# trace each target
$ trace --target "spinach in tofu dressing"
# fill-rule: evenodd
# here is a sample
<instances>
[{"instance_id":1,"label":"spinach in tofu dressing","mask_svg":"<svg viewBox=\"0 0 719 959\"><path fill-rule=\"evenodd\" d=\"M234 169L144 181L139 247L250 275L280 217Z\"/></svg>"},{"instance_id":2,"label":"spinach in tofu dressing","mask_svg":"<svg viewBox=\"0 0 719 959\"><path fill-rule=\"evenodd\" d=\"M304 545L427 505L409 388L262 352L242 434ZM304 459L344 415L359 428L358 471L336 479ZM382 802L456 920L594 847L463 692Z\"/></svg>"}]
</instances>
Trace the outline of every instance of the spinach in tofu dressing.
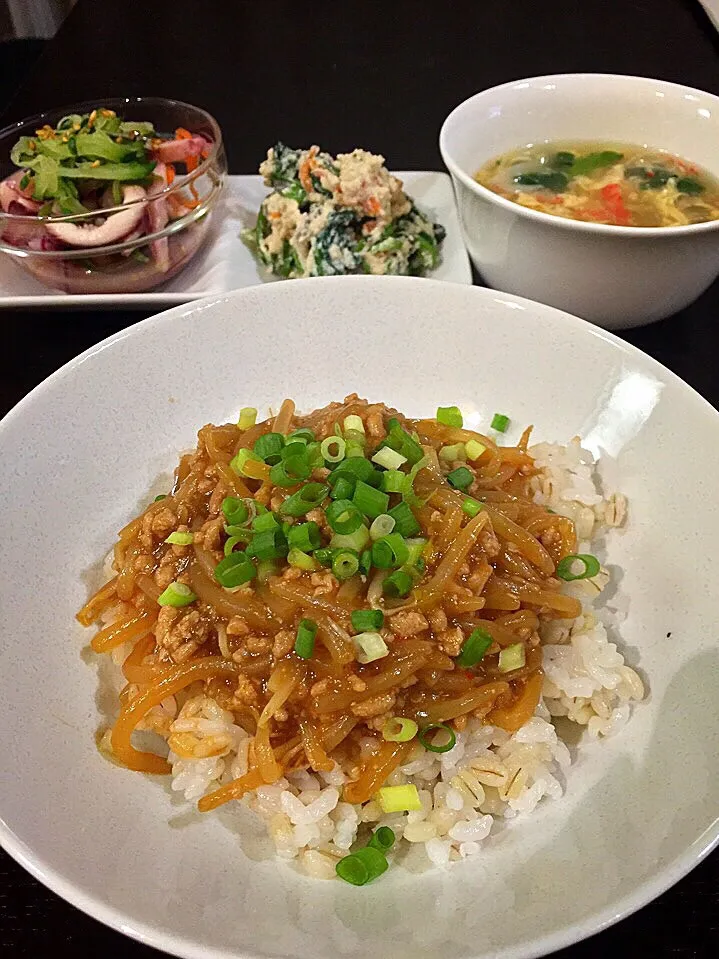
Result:
<instances>
[{"instance_id":1,"label":"spinach in tofu dressing","mask_svg":"<svg viewBox=\"0 0 719 959\"><path fill-rule=\"evenodd\" d=\"M719 219L719 181L694 163L666 152L638 145L609 143L570 143L544 142L510 151L486 163L474 176L478 182L499 195L526 207L561 217L619 226L648 227L682 226Z\"/></svg>"},{"instance_id":2,"label":"spinach in tofu dressing","mask_svg":"<svg viewBox=\"0 0 719 959\"><path fill-rule=\"evenodd\" d=\"M261 204L255 226L243 232L243 239L263 264L275 275L285 278L365 273L423 275L438 266L445 230L417 209L412 199L404 193L402 182L387 171L383 157L360 149L334 157L315 146L300 151L277 142L259 168L265 183L272 191Z\"/></svg>"}]
</instances>

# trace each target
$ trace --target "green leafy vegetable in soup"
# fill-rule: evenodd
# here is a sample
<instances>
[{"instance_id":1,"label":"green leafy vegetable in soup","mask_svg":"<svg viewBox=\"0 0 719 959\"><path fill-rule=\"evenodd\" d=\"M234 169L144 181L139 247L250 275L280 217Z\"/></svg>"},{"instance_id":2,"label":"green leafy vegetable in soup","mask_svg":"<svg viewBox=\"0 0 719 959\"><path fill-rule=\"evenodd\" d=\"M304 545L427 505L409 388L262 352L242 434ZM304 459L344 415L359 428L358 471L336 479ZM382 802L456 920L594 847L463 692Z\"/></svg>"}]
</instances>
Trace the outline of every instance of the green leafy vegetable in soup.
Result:
<instances>
[{"instance_id":1,"label":"green leafy vegetable in soup","mask_svg":"<svg viewBox=\"0 0 719 959\"><path fill-rule=\"evenodd\" d=\"M307 150L296 150L279 143L269 150L260 170L266 184L274 189L261 204L255 226L243 232L243 239L262 263L276 275L286 278L364 273L423 275L438 266L445 230L421 212L403 191L401 181L391 175L384 166L384 158L360 149L333 157L314 146Z\"/></svg>"},{"instance_id":2,"label":"green leafy vegetable in soup","mask_svg":"<svg viewBox=\"0 0 719 959\"><path fill-rule=\"evenodd\" d=\"M613 225L643 227L679 226L719 219L719 182L705 170L677 156L633 144L573 143L543 143L511 151L486 163L474 177L480 184L516 203L549 214L579 220Z\"/></svg>"}]
</instances>

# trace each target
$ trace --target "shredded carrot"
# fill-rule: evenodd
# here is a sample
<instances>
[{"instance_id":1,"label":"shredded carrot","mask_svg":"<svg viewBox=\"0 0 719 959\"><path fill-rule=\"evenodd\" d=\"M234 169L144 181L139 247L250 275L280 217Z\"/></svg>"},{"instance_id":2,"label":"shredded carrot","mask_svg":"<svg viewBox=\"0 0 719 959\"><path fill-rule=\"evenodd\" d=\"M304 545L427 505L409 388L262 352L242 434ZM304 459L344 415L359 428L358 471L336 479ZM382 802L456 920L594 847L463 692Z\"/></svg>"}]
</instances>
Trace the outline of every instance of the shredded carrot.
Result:
<instances>
[{"instance_id":1,"label":"shredded carrot","mask_svg":"<svg viewBox=\"0 0 719 959\"><path fill-rule=\"evenodd\" d=\"M175 135L177 139L191 139L193 136L193 134L185 128L179 126L175 131Z\"/></svg>"},{"instance_id":2,"label":"shredded carrot","mask_svg":"<svg viewBox=\"0 0 719 959\"><path fill-rule=\"evenodd\" d=\"M190 155L186 158L185 162L187 171L192 172L197 169L199 164L198 157ZM194 193L193 187L191 187L193 190Z\"/></svg>"},{"instance_id":3,"label":"shredded carrot","mask_svg":"<svg viewBox=\"0 0 719 959\"><path fill-rule=\"evenodd\" d=\"M175 167L171 164L166 164L166 178L168 185L174 181L175 177Z\"/></svg>"}]
</instances>

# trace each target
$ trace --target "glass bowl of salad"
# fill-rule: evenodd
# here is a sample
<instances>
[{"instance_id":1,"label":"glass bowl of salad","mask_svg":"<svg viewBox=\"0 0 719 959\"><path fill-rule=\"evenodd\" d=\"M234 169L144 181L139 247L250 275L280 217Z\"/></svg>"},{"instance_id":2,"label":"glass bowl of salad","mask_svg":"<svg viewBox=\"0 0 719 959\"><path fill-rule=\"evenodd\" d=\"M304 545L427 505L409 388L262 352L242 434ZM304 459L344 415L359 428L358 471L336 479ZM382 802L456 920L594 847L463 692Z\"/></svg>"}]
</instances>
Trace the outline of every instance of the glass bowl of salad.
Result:
<instances>
[{"instance_id":1,"label":"glass bowl of salad","mask_svg":"<svg viewBox=\"0 0 719 959\"><path fill-rule=\"evenodd\" d=\"M83 102L46 112L0 130L0 250L50 289L73 294L146 292L166 282L181 270L203 245L228 169L220 129L212 115L197 107L170 99L146 97Z\"/></svg>"}]
</instances>

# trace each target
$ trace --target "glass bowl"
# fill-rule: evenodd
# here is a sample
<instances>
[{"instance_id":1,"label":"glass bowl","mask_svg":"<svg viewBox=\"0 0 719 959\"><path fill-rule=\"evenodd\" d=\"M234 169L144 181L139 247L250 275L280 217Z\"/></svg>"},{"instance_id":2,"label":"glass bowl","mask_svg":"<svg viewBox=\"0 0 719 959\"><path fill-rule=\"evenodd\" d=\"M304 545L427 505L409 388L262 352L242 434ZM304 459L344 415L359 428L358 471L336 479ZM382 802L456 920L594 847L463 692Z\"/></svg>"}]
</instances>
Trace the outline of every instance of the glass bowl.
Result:
<instances>
[{"instance_id":1,"label":"glass bowl","mask_svg":"<svg viewBox=\"0 0 719 959\"><path fill-rule=\"evenodd\" d=\"M0 130L0 251L46 286L60 292L75 294L106 293L135 293L149 291L178 274L200 248L208 232L211 216L223 188L227 165L220 128L212 116L198 107L165 98L141 97L82 102L45 112ZM159 134L173 135L178 127L204 138L212 145L202 153L194 170L170 176L161 161L155 168L156 178L144 197L70 216L40 216L26 209L20 187L19 170L10 160L10 151L21 135L34 136L46 123L54 128L64 115L89 113L94 109L109 109L131 121L151 121ZM77 244L77 226L93 234L93 245L69 245L65 238L69 236ZM6 179L15 173L15 179L8 184ZM90 228L103 226L103 233Z\"/></svg>"}]
</instances>

